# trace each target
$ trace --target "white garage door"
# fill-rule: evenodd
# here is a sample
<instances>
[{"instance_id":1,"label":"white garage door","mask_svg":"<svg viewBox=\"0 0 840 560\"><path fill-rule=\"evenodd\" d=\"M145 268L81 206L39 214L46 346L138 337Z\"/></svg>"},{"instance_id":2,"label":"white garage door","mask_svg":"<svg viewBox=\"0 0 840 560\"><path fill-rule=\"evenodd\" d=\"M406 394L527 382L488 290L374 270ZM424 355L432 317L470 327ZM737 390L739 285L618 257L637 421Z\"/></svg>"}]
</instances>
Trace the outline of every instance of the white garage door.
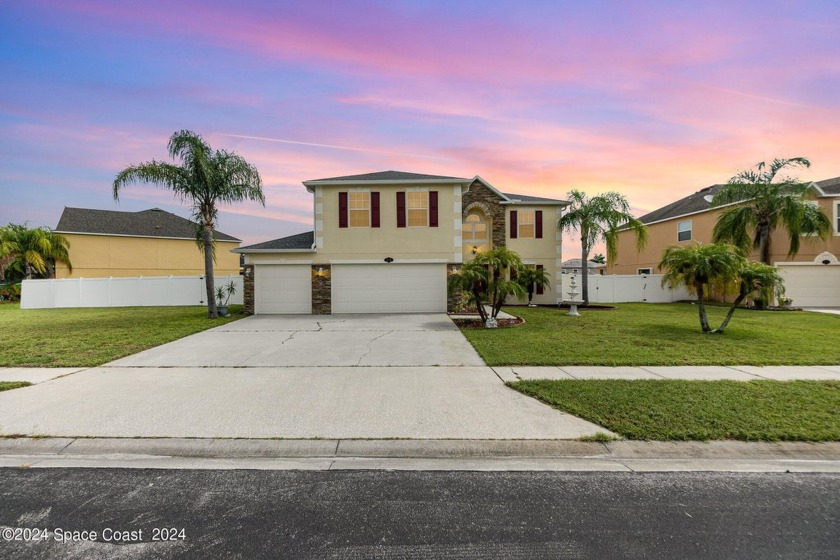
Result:
<instances>
[{"instance_id":1,"label":"white garage door","mask_svg":"<svg viewBox=\"0 0 840 560\"><path fill-rule=\"evenodd\" d=\"M254 267L255 314L308 314L312 312L311 281L311 267L307 265L280 265L258 264Z\"/></svg>"},{"instance_id":2,"label":"white garage door","mask_svg":"<svg viewBox=\"0 0 840 560\"><path fill-rule=\"evenodd\" d=\"M786 293L786 297L791 298L795 307L840 307L840 265L809 265L780 265Z\"/></svg>"},{"instance_id":3,"label":"white garage door","mask_svg":"<svg viewBox=\"0 0 840 560\"><path fill-rule=\"evenodd\" d=\"M360 265L332 265L332 313L396 313L445 312L447 303L446 272L446 264L382 264Z\"/></svg>"}]
</instances>

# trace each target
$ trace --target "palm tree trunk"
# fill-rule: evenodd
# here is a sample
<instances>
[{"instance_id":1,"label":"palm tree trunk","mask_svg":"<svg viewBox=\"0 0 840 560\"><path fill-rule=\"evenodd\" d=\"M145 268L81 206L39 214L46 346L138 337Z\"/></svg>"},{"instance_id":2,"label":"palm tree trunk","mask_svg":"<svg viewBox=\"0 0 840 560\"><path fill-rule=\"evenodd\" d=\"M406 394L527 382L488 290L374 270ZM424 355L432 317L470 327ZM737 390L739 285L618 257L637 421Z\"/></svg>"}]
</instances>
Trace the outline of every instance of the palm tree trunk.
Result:
<instances>
[{"instance_id":1,"label":"palm tree trunk","mask_svg":"<svg viewBox=\"0 0 840 560\"><path fill-rule=\"evenodd\" d=\"M482 325L486 323L487 319L486 311L485 310L481 299L481 295L480 290L474 289L473 294L477 305L477 309Z\"/></svg>"},{"instance_id":2,"label":"palm tree trunk","mask_svg":"<svg viewBox=\"0 0 840 560\"><path fill-rule=\"evenodd\" d=\"M583 230L581 233L582 242L581 267L581 294L584 306L589 304L588 284L588 257L589 249L586 244Z\"/></svg>"},{"instance_id":3,"label":"palm tree trunk","mask_svg":"<svg viewBox=\"0 0 840 560\"><path fill-rule=\"evenodd\" d=\"M208 318L218 318L218 312L215 297L214 281L213 258L213 249L212 245L213 241L212 226L205 223L203 231L205 270L205 280L207 296L208 310Z\"/></svg>"},{"instance_id":4,"label":"palm tree trunk","mask_svg":"<svg viewBox=\"0 0 840 560\"><path fill-rule=\"evenodd\" d=\"M704 285L701 283L696 284L698 310L701 327L703 333L709 333L711 329L709 325L705 307L704 294Z\"/></svg>"},{"instance_id":5,"label":"palm tree trunk","mask_svg":"<svg viewBox=\"0 0 840 560\"><path fill-rule=\"evenodd\" d=\"M735 310L742 302L745 299L746 295L742 290L742 293L736 298L731 306L728 311L723 321L719 327L710 332L712 334L722 334L730 321L733 315Z\"/></svg>"}]
</instances>

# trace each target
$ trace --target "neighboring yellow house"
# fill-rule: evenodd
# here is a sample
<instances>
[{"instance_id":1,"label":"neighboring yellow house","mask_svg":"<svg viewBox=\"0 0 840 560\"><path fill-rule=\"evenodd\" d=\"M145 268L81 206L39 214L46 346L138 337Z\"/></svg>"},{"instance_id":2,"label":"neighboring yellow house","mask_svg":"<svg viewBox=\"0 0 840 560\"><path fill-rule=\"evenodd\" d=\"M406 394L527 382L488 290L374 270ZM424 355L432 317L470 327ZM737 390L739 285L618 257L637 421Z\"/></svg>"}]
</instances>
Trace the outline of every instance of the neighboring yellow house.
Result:
<instances>
[{"instance_id":1,"label":"neighboring yellow house","mask_svg":"<svg viewBox=\"0 0 840 560\"><path fill-rule=\"evenodd\" d=\"M561 267L561 237L555 226L567 201L500 192L480 177L462 178L390 171L304 181L304 185L314 198L314 231L252 245L236 250L246 256L244 298L247 311L258 313L363 313L446 312L448 305L447 274L482 251L504 246L519 253L526 265L548 269L552 285L535 293L534 303L554 305L562 299L558 290Z\"/></svg>"},{"instance_id":2,"label":"neighboring yellow house","mask_svg":"<svg viewBox=\"0 0 840 560\"><path fill-rule=\"evenodd\" d=\"M56 278L84 278L152 276L192 276L204 274L204 256L195 239L196 223L158 208L137 212L129 212L65 207L55 232L68 239L72 272L62 263L56 264ZM239 275L239 255L231 252L239 246L241 240L216 231L216 256L214 271L216 275Z\"/></svg>"},{"instance_id":3,"label":"neighboring yellow house","mask_svg":"<svg viewBox=\"0 0 840 560\"><path fill-rule=\"evenodd\" d=\"M840 306L840 214L840 177L812 183L817 203L833 223L828 241L817 238L803 238L798 253L792 257L788 257L789 241L788 231L779 228L771 236L772 263L782 269L787 295L799 306ZM639 218L647 226L649 238L647 245L641 252L637 252L633 232L626 230L619 232L617 260L608 264L607 274L661 274L658 266L666 247L696 242L711 243L714 225L723 208L710 208L710 199L724 185L712 185ZM757 251L753 251L749 258L758 261Z\"/></svg>"}]
</instances>

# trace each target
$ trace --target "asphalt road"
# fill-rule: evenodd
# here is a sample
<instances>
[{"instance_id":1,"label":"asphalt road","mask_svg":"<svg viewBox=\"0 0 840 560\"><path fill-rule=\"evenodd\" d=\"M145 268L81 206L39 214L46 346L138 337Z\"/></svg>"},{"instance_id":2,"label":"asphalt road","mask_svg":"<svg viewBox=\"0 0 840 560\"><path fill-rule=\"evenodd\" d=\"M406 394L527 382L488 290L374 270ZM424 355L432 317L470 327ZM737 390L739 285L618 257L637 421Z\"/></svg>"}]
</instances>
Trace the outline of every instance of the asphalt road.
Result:
<instances>
[{"instance_id":1,"label":"asphalt road","mask_svg":"<svg viewBox=\"0 0 840 560\"><path fill-rule=\"evenodd\" d=\"M633 473L306 471L211 471L88 469L0 469L0 550L1 558L252 558L403 559L680 558L840 558L840 475L794 474ZM9 535L42 539L30 542L8 540Z\"/></svg>"}]
</instances>

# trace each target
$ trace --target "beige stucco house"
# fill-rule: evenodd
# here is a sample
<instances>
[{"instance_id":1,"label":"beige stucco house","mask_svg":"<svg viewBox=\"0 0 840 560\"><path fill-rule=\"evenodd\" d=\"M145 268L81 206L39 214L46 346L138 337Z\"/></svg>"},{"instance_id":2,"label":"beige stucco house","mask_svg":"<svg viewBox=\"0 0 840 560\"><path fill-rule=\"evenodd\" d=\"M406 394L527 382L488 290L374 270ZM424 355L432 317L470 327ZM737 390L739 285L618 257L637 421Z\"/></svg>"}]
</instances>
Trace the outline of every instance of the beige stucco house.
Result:
<instances>
[{"instance_id":1,"label":"beige stucco house","mask_svg":"<svg viewBox=\"0 0 840 560\"><path fill-rule=\"evenodd\" d=\"M245 310L255 313L320 313L443 312L448 308L447 275L478 252L503 245L520 254L525 264L548 269L553 280L560 277L561 237L555 226L567 201L503 193L480 177L465 178L389 171L305 181L304 185L314 198L314 231L243 247L235 251L245 255ZM555 304L559 298L553 286L535 295L533 302Z\"/></svg>"},{"instance_id":2,"label":"beige stucco house","mask_svg":"<svg viewBox=\"0 0 840 560\"><path fill-rule=\"evenodd\" d=\"M129 212L65 207L55 231L68 240L70 261L73 267L72 272L64 264L56 263L56 278L84 278L154 276L191 276L204 274L204 256L196 242L196 223L158 208L137 212ZM216 232L216 258L214 270L217 275L239 275L239 256L231 252L240 245L240 240L220 232Z\"/></svg>"},{"instance_id":3,"label":"beige stucco house","mask_svg":"<svg viewBox=\"0 0 840 560\"><path fill-rule=\"evenodd\" d=\"M840 215L840 177L811 183L816 196L815 203L820 206L832 222L831 236L827 241L817 238L803 239L798 254L788 257L789 240L787 230L777 229L771 237L772 263L782 269L787 294L798 306L840 306ZM632 231L619 232L617 260L608 265L607 274L639 274L660 273L658 266L666 247L696 242L711 243L714 224L725 207L710 208L710 200L723 185L712 185L639 218L648 228L649 240L642 252L637 252ZM757 252L753 252L750 260L758 260Z\"/></svg>"}]
</instances>

